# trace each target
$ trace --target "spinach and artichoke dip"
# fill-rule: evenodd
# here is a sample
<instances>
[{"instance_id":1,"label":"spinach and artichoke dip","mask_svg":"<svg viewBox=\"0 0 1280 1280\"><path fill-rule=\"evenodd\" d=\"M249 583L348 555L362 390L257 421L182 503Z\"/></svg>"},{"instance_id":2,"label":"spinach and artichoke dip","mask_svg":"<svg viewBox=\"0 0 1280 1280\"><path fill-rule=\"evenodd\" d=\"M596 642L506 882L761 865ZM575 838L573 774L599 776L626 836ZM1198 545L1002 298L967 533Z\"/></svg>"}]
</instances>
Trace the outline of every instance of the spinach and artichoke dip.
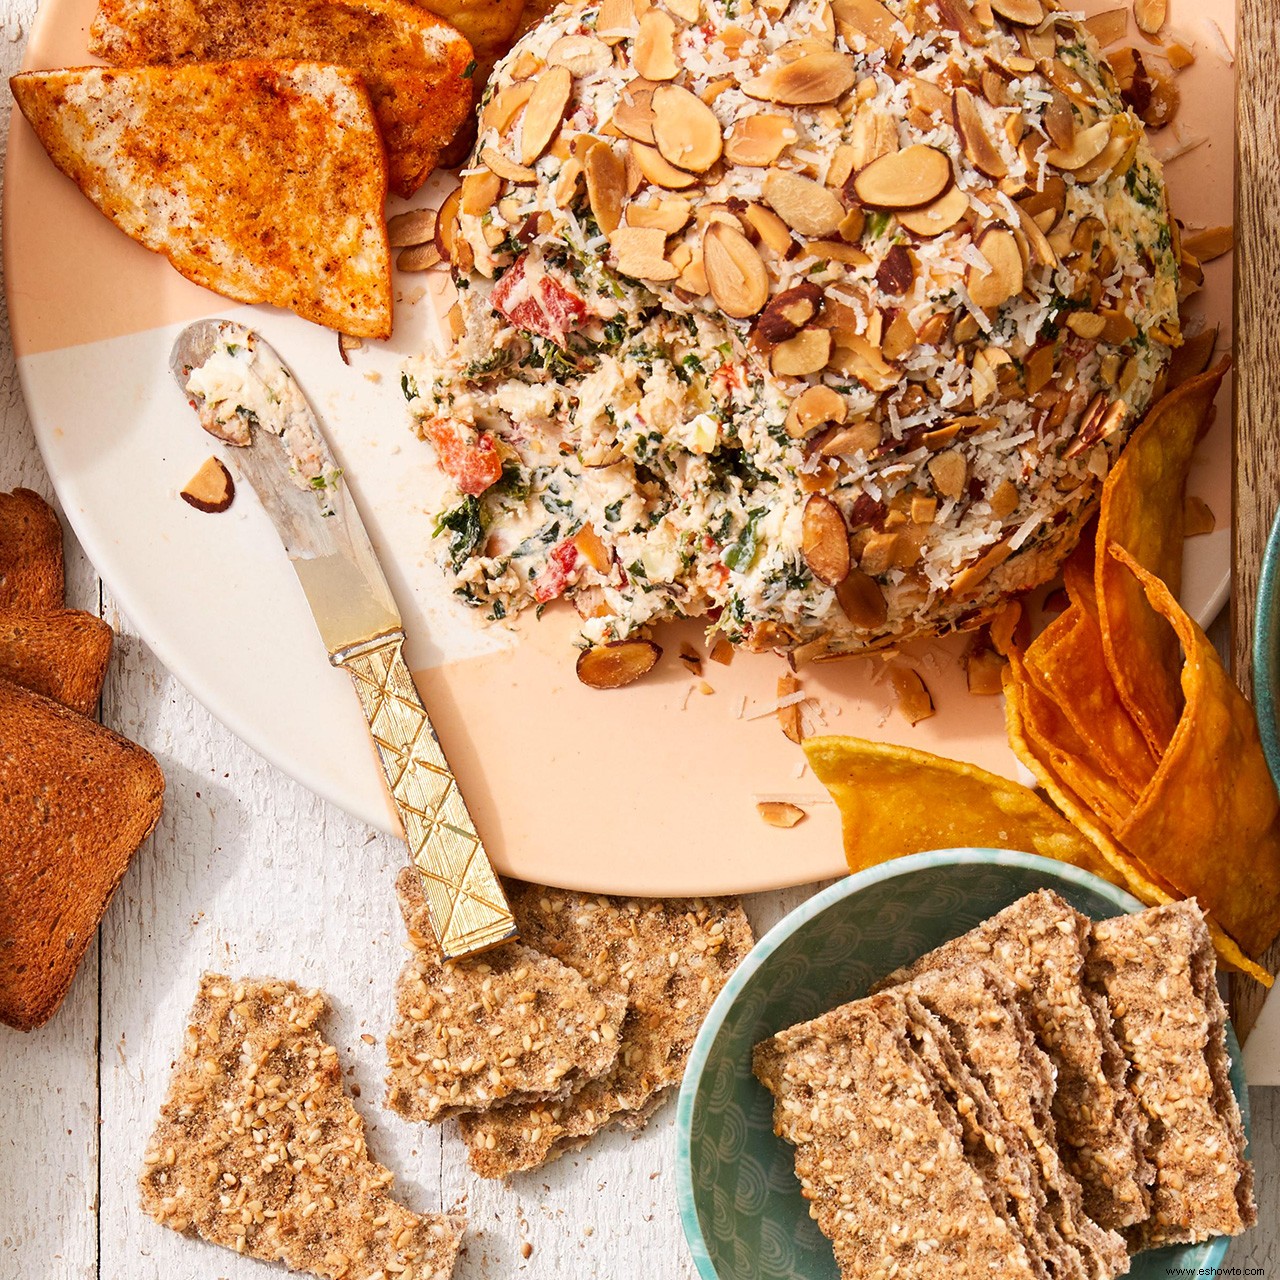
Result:
<instances>
[{"instance_id":1,"label":"spinach and artichoke dip","mask_svg":"<svg viewBox=\"0 0 1280 1280\"><path fill-rule=\"evenodd\" d=\"M418 427L458 492L437 526L457 592L496 619L567 596L591 646L633 637L664 617L706 616L712 633L751 649L802 650L801 657L861 651L979 624L1010 594L1048 580L1072 547L1129 432L1158 389L1178 331L1178 256L1161 171L1092 36L1047 0L771 0L607 0L557 9L500 63L482 106L478 142L443 229L459 294L449 354L411 365L403 384Z\"/></svg>"}]
</instances>

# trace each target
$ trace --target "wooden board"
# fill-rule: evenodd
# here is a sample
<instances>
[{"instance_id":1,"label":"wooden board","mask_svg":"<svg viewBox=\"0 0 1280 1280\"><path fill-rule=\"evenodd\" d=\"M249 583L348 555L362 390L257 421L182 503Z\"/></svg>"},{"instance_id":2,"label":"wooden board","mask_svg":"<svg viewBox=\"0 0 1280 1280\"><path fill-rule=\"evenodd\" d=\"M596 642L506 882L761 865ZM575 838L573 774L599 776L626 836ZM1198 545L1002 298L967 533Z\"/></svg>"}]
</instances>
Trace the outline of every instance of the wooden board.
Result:
<instances>
[{"instance_id":1,"label":"wooden board","mask_svg":"<svg viewBox=\"0 0 1280 1280\"><path fill-rule=\"evenodd\" d=\"M1233 588L1231 600L1233 673L1246 694L1252 693L1251 651L1254 609L1262 560L1280 492L1280 449L1275 445L1280 406L1276 383L1275 335L1280 332L1280 225L1275 218L1280 205L1280 125L1274 108L1280 93L1280 34L1270 0L1241 0L1237 46L1238 116L1236 299L1236 414L1234 451ZM1242 1042L1256 1021L1266 994L1255 982L1231 979L1232 1012ZM1273 973L1280 964L1280 946L1278 942L1262 961Z\"/></svg>"}]
</instances>

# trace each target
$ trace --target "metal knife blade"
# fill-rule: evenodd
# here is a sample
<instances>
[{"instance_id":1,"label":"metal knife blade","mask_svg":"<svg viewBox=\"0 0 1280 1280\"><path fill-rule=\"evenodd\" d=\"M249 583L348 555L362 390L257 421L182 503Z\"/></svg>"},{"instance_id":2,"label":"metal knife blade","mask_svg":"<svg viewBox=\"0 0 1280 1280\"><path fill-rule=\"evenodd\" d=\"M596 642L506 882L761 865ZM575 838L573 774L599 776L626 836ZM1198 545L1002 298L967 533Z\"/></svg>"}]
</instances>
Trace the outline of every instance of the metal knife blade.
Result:
<instances>
[{"instance_id":1,"label":"metal knife blade","mask_svg":"<svg viewBox=\"0 0 1280 1280\"><path fill-rule=\"evenodd\" d=\"M331 657L369 640L401 629L400 614L361 519L315 415L290 371L270 345L256 332L227 320L205 320L189 326L177 338L170 357L170 370L207 431L232 447L229 454L240 475L252 486L278 532L312 610L318 628Z\"/></svg>"}]
</instances>

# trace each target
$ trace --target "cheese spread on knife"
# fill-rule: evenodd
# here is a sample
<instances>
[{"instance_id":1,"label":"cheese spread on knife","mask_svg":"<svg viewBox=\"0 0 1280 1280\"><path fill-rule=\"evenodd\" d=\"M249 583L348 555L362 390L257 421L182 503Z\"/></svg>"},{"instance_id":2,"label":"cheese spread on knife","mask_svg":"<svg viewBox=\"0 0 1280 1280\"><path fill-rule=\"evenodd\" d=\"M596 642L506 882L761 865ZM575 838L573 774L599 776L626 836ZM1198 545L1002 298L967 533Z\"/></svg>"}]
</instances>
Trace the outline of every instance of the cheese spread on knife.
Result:
<instances>
[{"instance_id":1,"label":"cheese spread on knife","mask_svg":"<svg viewBox=\"0 0 1280 1280\"><path fill-rule=\"evenodd\" d=\"M1091 35L1043 1L804 0L755 7L738 0L607 1L559 8L499 64L481 112L479 138L456 201L441 213L458 293L450 352L412 364L402 382L419 430L457 491L437 527L456 591L496 619L567 596L591 646L642 635L661 618L700 616L733 644L816 656L865 651L980 624L1010 595L1050 579L1073 546L1130 431L1158 389L1178 332L1178 254L1159 166Z\"/></svg>"}]
</instances>

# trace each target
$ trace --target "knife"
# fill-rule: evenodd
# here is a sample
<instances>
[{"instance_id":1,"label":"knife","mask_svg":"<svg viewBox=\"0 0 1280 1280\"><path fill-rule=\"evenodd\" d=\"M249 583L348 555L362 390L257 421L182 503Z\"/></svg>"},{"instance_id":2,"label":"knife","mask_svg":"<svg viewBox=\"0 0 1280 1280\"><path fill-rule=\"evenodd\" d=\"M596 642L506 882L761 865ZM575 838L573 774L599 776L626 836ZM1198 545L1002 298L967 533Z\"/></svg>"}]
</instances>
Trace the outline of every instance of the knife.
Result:
<instances>
[{"instance_id":1,"label":"knife","mask_svg":"<svg viewBox=\"0 0 1280 1280\"><path fill-rule=\"evenodd\" d=\"M351 676L408 842L412 861L421 875L432 927L446 960L482 951L518 936L512 913L402 655L405 637L399 611L365 529L315 415L287 366L258 333L227 320L205 320L184 328L172 350L169 369L206 430L229 445L239 474L252 486L276 528L304 592L332 664Z\"/></svg>"}]
</instances>

